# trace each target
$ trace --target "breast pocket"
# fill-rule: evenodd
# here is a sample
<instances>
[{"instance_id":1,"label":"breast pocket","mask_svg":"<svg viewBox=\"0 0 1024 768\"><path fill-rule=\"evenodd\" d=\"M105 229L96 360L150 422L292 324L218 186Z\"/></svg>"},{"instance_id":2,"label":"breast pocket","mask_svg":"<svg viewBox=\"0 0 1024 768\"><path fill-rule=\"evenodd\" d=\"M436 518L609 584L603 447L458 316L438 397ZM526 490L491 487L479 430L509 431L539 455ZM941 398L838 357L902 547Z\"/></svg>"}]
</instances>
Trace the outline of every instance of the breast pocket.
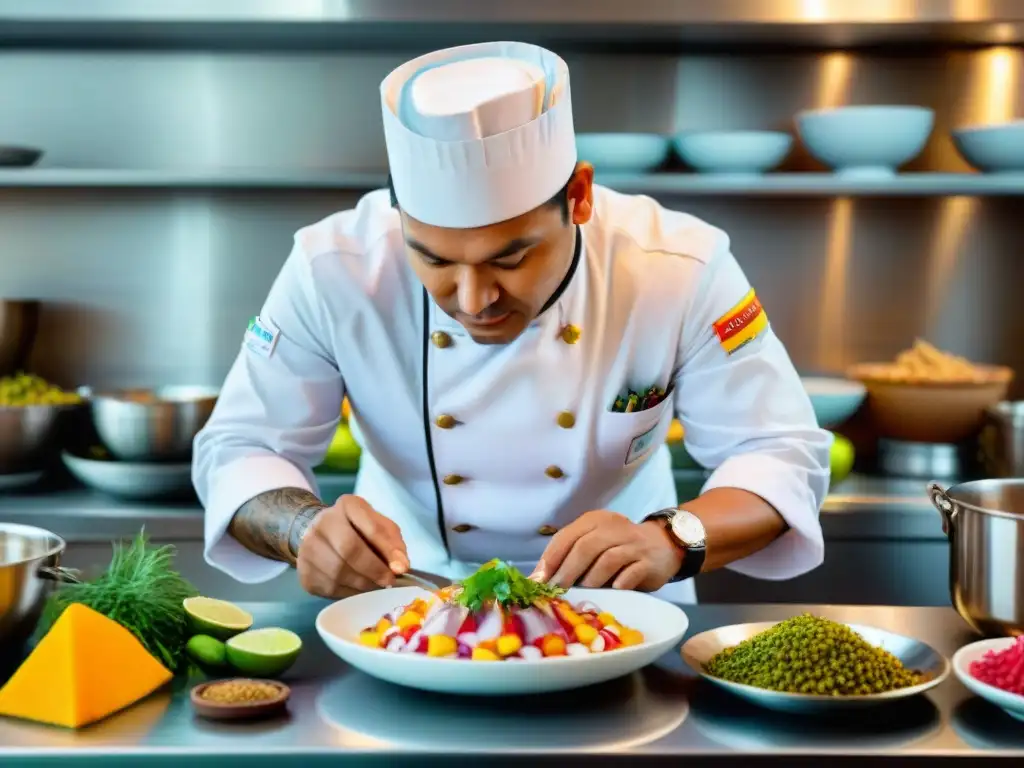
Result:
<instances>
[{"instance_id":1,"label":"breast pocket","mask_svg":"<svg viewBox=\"0 0 1024 768\"><path fill-rule=\"evenodd\" d=\"M601 459L601 464L609 469L634 470L665 441L672 418L672 398L668 397L651 409L629 413L606 412L600 415L597 433L597 452Z\"/></svg>"}]
</instances>

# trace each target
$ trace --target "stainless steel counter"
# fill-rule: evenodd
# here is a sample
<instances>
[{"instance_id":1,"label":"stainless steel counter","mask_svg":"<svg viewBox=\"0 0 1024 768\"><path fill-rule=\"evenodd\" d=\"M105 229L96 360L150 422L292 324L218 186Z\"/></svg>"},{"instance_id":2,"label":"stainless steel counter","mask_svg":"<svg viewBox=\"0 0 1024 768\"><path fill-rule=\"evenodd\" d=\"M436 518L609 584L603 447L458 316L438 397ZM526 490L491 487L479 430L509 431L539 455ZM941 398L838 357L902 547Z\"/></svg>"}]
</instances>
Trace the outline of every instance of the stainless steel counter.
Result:
<instances>
[{"instance_id":1,"label":"stainless steel counter","mask_svg":"<svg viewBox=\"0 0 1024 768\"><path fill-rule=\"evenodd\" d=\"M315 634L313 620L322 603L310 600L289 605L249 604L260 625L280 624L301 633L306 645L298 663L285 679L293 688L289 718L257 724L218 724L193 718L185 687L158 695L83 732L75 733L0 719L0 765L56 764L183 765L292 765L439 765L456 757L487 760L487 765L512 765L526 759L539 764L634 765L711 765L804 765L826 757L833 763L882 765L992 758L1024 760L1024 729L1000 711L973 697L953 677L925 696L871 713L832 721L771 714L737 701L695 679L675 651L642 672L615 682L571 693L519 699L477 700L418 693L379 682L346 667L330 653ZM692 634L720 625L750 621L777 620L805 609L838 620L875 625L923 639L948 656L973 637L951 609L929 608L707 605L687 607Z\"/></svg>"}]
</instances>

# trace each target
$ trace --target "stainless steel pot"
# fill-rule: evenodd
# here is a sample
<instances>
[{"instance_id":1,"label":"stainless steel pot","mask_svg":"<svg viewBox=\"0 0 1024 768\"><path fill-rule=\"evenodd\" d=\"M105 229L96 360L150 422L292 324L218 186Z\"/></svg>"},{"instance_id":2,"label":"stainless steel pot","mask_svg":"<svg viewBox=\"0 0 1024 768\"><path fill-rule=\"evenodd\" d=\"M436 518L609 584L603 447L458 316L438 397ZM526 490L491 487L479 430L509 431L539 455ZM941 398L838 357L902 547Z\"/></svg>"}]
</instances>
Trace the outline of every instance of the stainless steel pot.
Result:
<instances>
[{"instance_id":1,"label":"stainless steel pot","mask_svg":"<svg viewBox=\"0 0 1024 768\"><path fill-rule=\"evenodd\" d=\"M986 410L986 422L979 439L981 459L988 475L998 477L1024 477L1024 402L1002 402Z\"/></svg>"},{"instance_id":2,"label":"stainless steel pot","mask_svg":"<svg viewBox=\"0 0 1024 768\"><path fill-rule=\"evenodd\" d=\"M51 589L57 581L76 581L75 572L60 568L60 559L66 547L64 540L52 533L43 529L23 525L0 523L0 647L9 647L26 642L35 629Z\"/></svg>"},{"instance_id":3,"label":"stainless steel pot","mask_svg":"<svg viewBox=\"0 0 1024 768\"><path fill-rule=\"evenodd\" d=\"M944 491L936 482L929 485L929 496L942 517L943 529L950 541L950 591L954 608L978 633L990 636L1024 635L1024 479L988 479L957 484Z\"/></svg>"}]
</instances>

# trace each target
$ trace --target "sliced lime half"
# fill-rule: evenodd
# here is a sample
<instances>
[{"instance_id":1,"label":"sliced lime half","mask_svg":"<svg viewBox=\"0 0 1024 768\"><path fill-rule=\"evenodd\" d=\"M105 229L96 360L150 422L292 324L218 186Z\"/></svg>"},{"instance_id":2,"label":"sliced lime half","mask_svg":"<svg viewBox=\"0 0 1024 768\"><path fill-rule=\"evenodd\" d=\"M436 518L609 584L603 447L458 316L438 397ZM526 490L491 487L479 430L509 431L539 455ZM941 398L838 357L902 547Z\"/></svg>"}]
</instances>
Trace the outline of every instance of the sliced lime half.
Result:
<instances>
[{"instance_id":1,"label":"sliced lime half","mask_svg":"<svg viewBox=\"0 0 1024 768\"><path fill-rule=\"evenodd\" d=\"M230 602L207 597L198 596L187 598L183 601L183 607L189 617L194 632L211 636L220 639L226 639L249 629L253 623L252 615Z\"/></svg>"},{"instance_id":2,"label":"sliced lime half","mask_svg":"<svg viewBox=\"0 0 1024 768\"><path fill-rule=\"evenodd\" d=\"M298 635L286 629L270 627L244 632L229 639L226 644L227 661L236 669L244 674L259 677L273 677L281 674L291 667L302 649L302 642Z\"/></svg>"}]
</instances>

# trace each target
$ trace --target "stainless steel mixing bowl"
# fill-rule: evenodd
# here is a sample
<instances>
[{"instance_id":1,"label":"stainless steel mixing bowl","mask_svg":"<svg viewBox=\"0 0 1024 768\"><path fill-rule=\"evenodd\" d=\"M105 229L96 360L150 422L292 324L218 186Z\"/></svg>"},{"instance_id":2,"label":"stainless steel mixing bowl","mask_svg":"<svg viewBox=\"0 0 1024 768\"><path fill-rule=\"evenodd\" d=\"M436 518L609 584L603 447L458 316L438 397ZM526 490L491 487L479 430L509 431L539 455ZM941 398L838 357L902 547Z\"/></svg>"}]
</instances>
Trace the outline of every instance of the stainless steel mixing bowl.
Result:
<instances>
[{"instance_id":1,"label":"stainless steel mixing bowl","mask_svg":"<svg viewBox=\"0 0 1024 768\"><path fill-rule=\"evenodd\" d=\"M193 439L211 416L219 392L215 387L171 386L162 388L124 390L112 392L96 392L91 395L92 417L97 434L104 445L116 458L125 461L188 461L191 456Z\"/></svg>"},{"instance_id":2,"label":"stainless steel mixing bowl","mask_svg":"<svg viewBox=\"0 0 1024 768\"><path fill-rule=\"evenodd\" d=\"M10 375L24 365L30 353L36 334L38 325L39 303L35 301L0 300L0 376Z\"/></svg>"},{"instance_id":3,"label":"stainless steel mixing bowl","mask_svg":"<svg viewBox=\"0 0 1024 768\"><path fill-rule=\"evenodd\" d=\"M988 479L957 484L944 491L936 482L929 485L929 495L942 516L943 528L950 541L950 589L954 609L979 633L991 636L1024 635L1024 479Z\"/></svg>"},{"instance_id":4,"label":"stainless steel mixing bowl","mask_svg":"<svg viewBox=\"0 0 1024 768\"><path fill-rule=\"evenodd\" d=\"M70 413L83 407L79 405L68 405L0 406L0 474L12 474L40 470L52 458L60 453L62 428Z\"/></svg>"},{"instance_id":5,"label":"stainless steel mixing bowl","mask_svg":"<svg viewBox=\"0 0 1024 768\"><path fill-rule=\"evenodd\" d=\"M0 523L0 647L9 647L26 642L35 629L49 593L55 582L54 574L59 574L59 563L66 546L64 540L48 531L30 526Z\"/></svg>"}]
</instances>

